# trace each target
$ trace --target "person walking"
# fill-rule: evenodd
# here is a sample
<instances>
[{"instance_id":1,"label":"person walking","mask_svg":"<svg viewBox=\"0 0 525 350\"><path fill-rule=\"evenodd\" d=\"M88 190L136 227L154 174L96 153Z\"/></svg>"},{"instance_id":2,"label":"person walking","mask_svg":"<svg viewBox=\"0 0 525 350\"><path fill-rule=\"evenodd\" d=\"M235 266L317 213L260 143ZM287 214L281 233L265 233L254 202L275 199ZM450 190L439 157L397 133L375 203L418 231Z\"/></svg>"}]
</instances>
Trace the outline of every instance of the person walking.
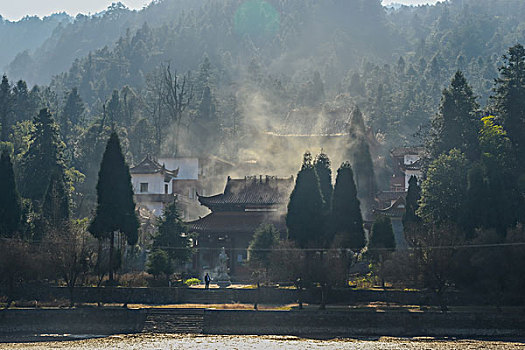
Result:
<instances>
[{"instance_id":1,"label":"person walking","mask_svg":"<svg viewBox=\"0 0 525 350\"><path fill-rule=\"evenodd\" d=\"M208 273L207 272L204 278L205 284L205 289L209 289L209 286L211 279Z\"/></svg>"}]
</instances>

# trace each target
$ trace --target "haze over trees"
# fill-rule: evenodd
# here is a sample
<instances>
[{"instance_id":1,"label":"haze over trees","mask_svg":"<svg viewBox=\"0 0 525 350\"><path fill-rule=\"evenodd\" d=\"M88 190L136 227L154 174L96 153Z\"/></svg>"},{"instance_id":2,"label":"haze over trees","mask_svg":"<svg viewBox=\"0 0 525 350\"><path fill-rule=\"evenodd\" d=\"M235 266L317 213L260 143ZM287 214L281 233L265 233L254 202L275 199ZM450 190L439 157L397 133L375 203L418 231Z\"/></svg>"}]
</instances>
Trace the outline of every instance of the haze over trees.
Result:
<instances>
[{"instance_id":1,"label":"haze over trees","mask_svg":"<svg viewBox=\"0 0 525 350\"><path fill-rule=\"evenodd\" d=\"M388 188L393 165L389 161L389 150L400 145L426 145L423 178L410 180L403 223L412 251L406 252L403 279L381 272L387 281L403 281L403 287L427 288L442 296L447 288L514 294L523 287L523 259L525 171L525 57L523 24L525 5L522 0L470 0L442 2L432 6L384 8L379 0L288 0L248 1L244 6L235 0L157 0L142 11L130 11L118 2L99 15L70 18L62 14L41 20L30 18L14 24L0 19L0 65L7 65L0 86L0 194L0 237L10 243L0 246L0 278L12 294L20 280L49 279L30 256L51 241L85 242L87 225L73 225L75 219L89 220L89 231L100 241L96 254L89 243L76 250L59 249L55 264L61 268L61 278L72 289L85 269L93 269L101 281L108 272L112 280L124 249L116 241L137 242L138 226L128 168L150 154L157 156L222 157L240 166L257 163L257 169L279 174L298 169L297 161L282 156L284 140L302 153L314 139L333 139L339 154L305 154L289 203L286 219L291 256L272 254L272 259L279 262L304 259L295 249L312 249L317 254L311 279L324 287L336 279L325 271L338 272L339 281L347 271L348 263L338 269L336 262L350 250L359 254L368 248L392 249L389 224L379 219L369 242L365 237L364 220L371 222L377 191ZM190 242L175 206L170 206L159 224L150 265L151 272L160 275L173 272L171 261L187 261ZM70 271L63 267L93 254L96 266L75 265ZM288 279L296 279L301 269L279 272ZM340 165L333 186L332 161ZM31 38L14 46L11 41L24 35ZM267 228L268 239L273 247L274 231ZM380 259L398 259L396 253Z\"/></svg>"}]
</instances>

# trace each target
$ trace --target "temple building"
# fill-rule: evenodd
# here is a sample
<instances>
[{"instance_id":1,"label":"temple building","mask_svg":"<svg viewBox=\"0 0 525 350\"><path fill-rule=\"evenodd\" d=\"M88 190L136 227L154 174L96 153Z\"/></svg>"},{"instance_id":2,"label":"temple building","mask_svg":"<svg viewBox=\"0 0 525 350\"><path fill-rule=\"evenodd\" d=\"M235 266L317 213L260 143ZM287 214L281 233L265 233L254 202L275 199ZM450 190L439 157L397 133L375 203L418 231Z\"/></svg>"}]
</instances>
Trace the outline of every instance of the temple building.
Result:
<instances>
[{"instance_id":1,"label":"temple building","mask_svg":"<svg viewBox=\"0 0 525 350\"><path fill-rule=\"evenodd\" d=\"M288 200L294 184L294 176L287 178L279 178L271 176L251 176L240 179L233 179L228 176L224 192L213 196L204 196L198 195L199 202L212 211L209 215L188 223L191 232L195 232L199 234L196 244L197 252L194 263L194 268L198 271L210 271L213 275L213 270L217 265L217 261L220 250L224 247L229 258L228 265L232 278L242 279L249 276L248 270L245 266L247 257L247 249L256 229L263 223L273 224L283 236L286 234L285 217Z\"/></svg>"},{"instance_id":2,"label":"temple building","mask_svg":"<svg viewBox=\"0 0 525 350\"><path fill-rule=\"evenodd\" d=\"M408 189L408 183L412 175L420 180L422 175L422 166L421 161L424 151L424 147L400 147L392 150L391 155L393 162L393 173L390 182L390 190L379 193L377 198L378 204L378 208L373 211L375 215L383 215L391 217L397 247L403 248L407 246L403 231L402 218L405 211L405 202Z\"/></svg>"},{"instance_id":3,"label":"temple building","mask_svg":"<svg viewBox=\"0 0 525 350\"><path fill-rule=\"evenodd\" d=\"M161 215L166 205L174 200L172 180L176 178L178 174L178 169L172 170L168 170L164 165L160 165L157 161L149 156L148 156L141 162L129 170L132 178L132 184L135 195L134 198L139 208L148 210L157 216Z\"/></svg>"},{"instance_id":4,"label":"temple building","mask_svg":"<svg viewBox=\"0 0 525 350\"><path fill-rule=\"evenodd\" d=\"M139 209L147 210L157 217L161 215L165 206L176 198L181 216L186 220L194 220L209 213L208 209L200 205L196 193L206 194L215 191L215 186L219 178L223 179L224 174L230 171L235 165L216 157L199 158L195 157L163 158L156 159L148 155L144 160L130 169L135 196L135 200Z\"/></svg>"}]
</instances>

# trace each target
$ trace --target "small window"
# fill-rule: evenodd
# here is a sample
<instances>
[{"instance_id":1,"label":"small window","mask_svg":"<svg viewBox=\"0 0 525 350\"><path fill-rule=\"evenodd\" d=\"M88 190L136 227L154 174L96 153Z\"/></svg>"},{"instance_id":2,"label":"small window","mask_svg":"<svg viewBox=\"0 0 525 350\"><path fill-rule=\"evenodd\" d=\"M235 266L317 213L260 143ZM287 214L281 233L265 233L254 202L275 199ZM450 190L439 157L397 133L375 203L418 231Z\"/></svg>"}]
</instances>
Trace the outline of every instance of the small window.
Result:
<instances>
[{"instance_id":1,"label":"small window","mask_svg":"<svg viewBox=\"0 0 525 350\"><path fill-rule=\"evenodd\" d=\"M140 183L140 192L143 193L147 193L148 191L148 185L150 184L146 183Z\"/></svg>"},{"instance_id":2,"label":"small window","mask_svg":"<svg viewBox=\"0 0 525 350\"><path fill-rule=\"evenodd\" d=\"M164 186L164 193L167 194L169 193L169 186L170 185L166 184Z\"/></svg>"}]
</instances>

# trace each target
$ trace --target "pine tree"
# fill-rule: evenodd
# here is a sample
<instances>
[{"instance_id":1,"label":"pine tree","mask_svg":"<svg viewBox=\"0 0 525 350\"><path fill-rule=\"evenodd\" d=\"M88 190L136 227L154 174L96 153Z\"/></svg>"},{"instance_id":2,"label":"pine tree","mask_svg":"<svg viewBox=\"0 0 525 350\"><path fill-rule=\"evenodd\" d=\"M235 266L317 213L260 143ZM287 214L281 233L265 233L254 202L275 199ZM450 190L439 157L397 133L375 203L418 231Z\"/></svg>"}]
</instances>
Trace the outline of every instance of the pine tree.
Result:
<instances>
[{"instance_id":1,"label":"pine tree","mask_svg":"<svg viewBox=\"0 0 525 350\"><path fill-rule=\"evenodd\" d=\"M429 147L431 156L435 159L441 154L447 153L452 149L456 148L465 154L469 160L474 160L479 158L479 151L478 132L481 126L481 121L478 115L479 106L473 93L462 72L457 71L454 76L448 89L444 89L439 113L432 122L433 132Z\"/></svg>"},{"instance_id":2,"label":"pine tree","mask_svg":"<svg viewBox=\"0 0 525 350\"><path fill-rule=\"evenodd\" d=\"M35 114L36 110L36 104L33 97L29 92L26 82L20 79L12 89L13 107L13 111L16 119L12 122L20 122L28 120Z\"/></svg>"},{"instance_id":3,"label":"pine tree","mask_svg":"<svg viewBox=\"0 0 525 350\"><path fill-rule=\"evenodd\" d=\"M66 169L63 155L64 145L60 138L58 126L48 109L42 109L39 114L34 120L35 129L31 137L31 143L28 151L24 153L21 160L20 181L20 192L22 196L38 202L43 200L45 194L50 183L51 178L54 173L64 174Z\"/></svg>"},{"instance_id":4,"label":"pine tree","mask_svg":"<svg viewBox=\"0 0 525 350\"><path fill-rule=\"evenodd\" d=\"M496 110L503 121L503 125L507 131L518 160L518 165L521 173L525 167L525 48L520 44L510 48L507 54L503 56L503 64L499 69L500 77L496 80L494 101Z\"/></svg>"},{"instance_id":5,"label":"pine tree","mask_svg":"<svg viewBox=\"0 0 525 350\"><path fill-rule=\"evenodd\" d=\"M178 210L176 201L175 201L167 205L161 218L159 218L158 225L158 230L153 240L153 246L154 248L166 250L168 254L170 261L176 263L181 264L189 260L192 255L192 251L190 238L187 234L188 227L183 222Z\"/></svg>"},{"instance_id":6,"label":"pine tree","mask_svg":"<svg viewBox=\"0 0 525 350\"><path fill-rule=\"evenodd\" d=\"M322 194L325 205L325 211L327 215L330 210L330 207L332 200L333 187L332 182L332 178L331 163L329 157L324 153L320 153L316 158L314 162L314 168L319 180L320 189Z\"/></svg>"},{"instance_id":7,"label":"pine tree","mask_svg":"<svg viewBox=\"0 0 525 350\"><path fill-rule=\"evenodd\" d=\"M21 228L21 220L22 210L20 198L17 189L12 165L9 153L7 150L3 150L0 159L0 193L2 194L0 197L0 237L6 237L10 238L15 236Z\"/></svg>"},{"instance_id":8,"label":"pine tree","mask_svg":"<svg viewBox=\"0 0 525 350\"><path fill-rule=\"evenodd\" d=\"M94 236L100 240L110 238L110 264L109 279L113 283L114 251L114 240L115 232L120 232L126 236L128 244L135 245L138 238L138 231L139 223L135 211L135 204L133 198L133 190L128 166L125 161L117 134L114 131L110 136L103 156L98 177L97 190L97 206L95 216L90 225L89 230Z\"/></svg>"},{"instance_id":9,"label":"pine tree","mask_svg":"<svg viewBox=\"0 0 525 350\"><path fill-rule=\"evenodd\" d=\"M323 213L324 203L319 185L319 181L312 160L311 154L308 151L304 156L302 167L297 176L295 186L290 196L286 218L286 223L288 230L288 238L296 242L299 247L304 248L315 246L323 244L324 222L324 217Z\"/></svg>"},{"instance_id":10,"label":"pine tree","mask_svg":"<svg viewBox=\"0 0 525 350\"><path fill-rule=\"evenodd\" d=\"M386 256L390 253L395 250L396 246L395 238L392 226L392 223L390 218L386 216L379 216L374 222L372 226L371 234L369 243L368 248L370 252L370 255L374 261L381 262L385 260Z\"/></svg>"},{"instance_id":11,"label":"pine tree","mask_svg":"<svg viewBox=\"0 0 525 350\"><path fill-rule=\"evenodd\" d=\"M417 224L421 222L421 219L416 213L419 207L419 202L421 195L421 189L418 183L418 180L416 176L411 176L408 183L409 184L407 193L406 197L405 210L402 220L404 228L412 224Z\"/></svg>"},{"instance_id":12,"label":"pine tree","mask_svg":"<svg viewBox=\"0 0 525 350\"><path fill-rule=\"evenodd\" d=\"M336 236L339 236L344 248L349 248L355 251L359 251L365 247L365 235L363 225L363 220L360 207L360 203L357 197L357 191L353 176L353 172L350 163L344 162L338 170L333 194L332 207L331 223Z\"/></svg>"},{"instance_id":13,"label":"pine tree","mask_svg":"<svg viewBox=\"0 0 525 350\"><path fill-rule=\"evenodd\" d=\"M66 184L66 180L63 173L54 172L51 176L50 182L45 195L42 207L42 217L47 228L56 229L61 229L66 227L70 217L70 194Z\"/></svg>"}]
</instances>

